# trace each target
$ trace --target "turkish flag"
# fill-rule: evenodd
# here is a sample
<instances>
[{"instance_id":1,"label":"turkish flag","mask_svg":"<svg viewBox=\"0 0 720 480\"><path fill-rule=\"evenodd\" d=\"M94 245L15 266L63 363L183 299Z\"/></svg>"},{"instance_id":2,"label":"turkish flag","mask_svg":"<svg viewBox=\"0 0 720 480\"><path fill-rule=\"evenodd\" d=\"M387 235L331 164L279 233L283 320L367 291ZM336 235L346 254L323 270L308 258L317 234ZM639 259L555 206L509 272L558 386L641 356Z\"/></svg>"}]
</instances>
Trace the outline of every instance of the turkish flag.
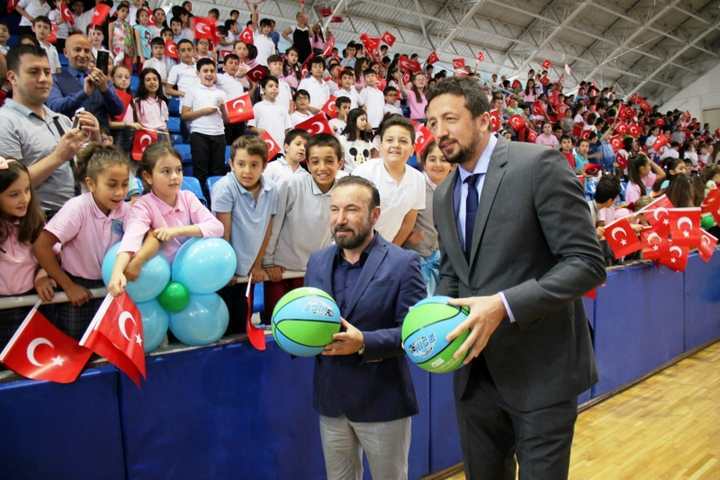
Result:
<instances>
[{"instance_id":1,"label":"turkish flag","mask_svg":"<svg viewBox=\"0 0 720 480\"><path fill-rule=\"evenodd\" d=\"M515 114L510 117L508 121L509 124L513 130L518 131L524 130L526 126L525 118L519 115Z\"/></svg>"},{"instance_id":2,"label":"turkish flag","mask_svg":"<svg viewBox=\"0 0 720 480\"><path fill-rule=\"evenodd\" d=\"M55 22L51 22L51 31L47 39L48 43L55 44L57 40L57 36L58 28L57 24Z\"/></svg>"},{"instance_id":3,"label":"turkish flag","mask_svg":"<svg viewBox=\"0 0 720 480\"><path fill-rule=\"evenodd\" d=\"M686 247L692 248L699 245L701 233L700 222L701 212L700 208L678 208L669 210L670 232L673 244Z\"/></svg>"},{"instance_id":4,"label":"turkish flag","mask_svg":"<svg viewBox=\"0 0 720 480\"><path fill-rule=\"evenodd\" d=\"M657 138L652 147L655 152L659 152L661 148L669 143L669 139L663 134L659 134Z\"/></svg>"},{"instance_id":5,"label":"turkish flag","mask_svg":"<svg viewBox=\"0 0 720 480\"><path fill-rule=\"evenodd\" d=\"M248 27L246 27L241 33L239 37L239 40L248 45L253 44L254 44L254 34L252 30Z\"/></svg>"},{"instance_id":6,"label":"turkish flag","mask_svg":"<svg viewBox=\"0 0 720 480\"><path fill-rule=\"evenodd\" d=\"M262 351L266 350L266 342L264 329L256 327L252 321L253 307L253 296L254 290L252 287L252 277L251 275L247 283L246 296L247 305L246 310L246 334L251 346L257 350Z\"/></svg>"},{"instance_id":7,"label":"turkish flag","mask_svg":"<svg viewBox=\"0 0 720 480\"><path fill-rule=\"evenodd\" d=\"M135 131L131 154L132 158L137 161L141 160L143 153L149 146L157 141L158 136L156 131L140 129Z\"/></svg>"},{"instance_id":8,"label":"turkish flag","mask_svg":"<svg viewBox=\"0 0 720 480\"><path fill-rule=\"evenodd\" d=\"M331 38L327 40L325 49L323 50L322 55L324 57L330 57L335 46L335 41L334 37L331 37Z\"/></svg>"},{"instance_id":9,"label":"turkish flag","mask_svg":"<svg viewBox=\"0 0 720 480\"><path fill-rule=\"evenodd\" d=\"M75 381L93 352L79 345L77 341L57 329L38 309L39 302L30 311L0 355L0 361L10 369L22 376L36 380L42 380L60 383L71 383Z\"/></svg>"},{"instance_id":10,"label":"turkish flag","mask_svg":"<svg viewBox=\"0 0 720 480\"><path fill-rule=\"evenodd\" d=\"M716 223L720 222L720 189L716 188L709 191L704 200L701 206L702 210L702 213L711 213L716 222Z\"/></svg>"},{"instance_id":11,"label":"turkish flag","mask_svg":"<svg viewBox=\"0 0 720 480\"><path fill-rule=\"evenodd\" d=\"M688 259L689 251L688 247L683 247L676 245L671 245L658 260L660 264L664 265L675 271L684 271L686 267Z\"/></svg>"},{"instance_id":12,"label":"turkish flag","mask_svg":"<svg viewBox=\"0 0 720 480\"><path fill-rule=\"evenodd\" d=\"M280 147L270 134L267 131L263 130L260 136L266 144L268 151L267 157L269 161L282 152L281 151Z\"/></svg>"},{"instance_id":13,"label":"turkish flag","mask_svg":"<svg viewBox=\"0 0 720 480\"><path fill-rule=\"evenodd\" d=\"M398 66L401 71L406 72L415 73L421 71L421 66L418 61L411 60L405 55L401 55L398 60Z\"/></svg>"},{"instance_id":14,"label":"turkish flag","mask_svg":"<svg viewBox=\"0 0 720 480\"><path fill-rule=\"evenodd\" d=\"M545 115L546 110L543 102L538 100L533 103L533 112L535 115L539 115L541 116Z\"/></svg>"},{"instance_id":15,"label":"turkish flag","mask_svg":"<svg viewBox=\"0 0 720 480\"><path fill-rule=\"evenodd\" d=\"M8 0L7 5L7 12L8 14L13 12L14 11L17 4L18 0Z\"/></svg>"},{"instance_id":16,"label":"turkish flag","mask_svg":"<svg viewBox=\"0 0 720 480\"><path fill-rule=\"evenodd\" d=\"M331 23L343 23L343 17L341 16L337 16L337 15L331 17Z\"/></svg>"},{"instance_id":17,"label":"turkish flag","mask_svg":"<svg viewBox=\"0 0 720 480\"><path fill-rule=\"evenodd\" d=\"M306 130L310 135L316 135L322 133L333 134L333 131L328 122L326 115L321 111L301 123L297 124L295 128Z\"/></svg>"},{"instance_id":18,"label":"turkish flag","mask_svg":"<svg viewBox=\"0 0 720 480\"><path fill-rule=\"evenodd\" d=\"M620 123L615 129L616 134L623 135L627 134L628 130L628 128L627 124L623 123Z\"/></svg>"},{"instance_id":19,"label":"turkish flag","mask_svg":"<svg viewBox=\"0 0 720 480\"><path fill-rule=\"evenodd\" d=\"M517 79L513 80L513 81L511 85L511 89L516 90L520 90L522 89L522 85L520 81Z\"/></svg>"},{"instance_id":20,"label":"turkish flag","mask_svg":"<svg viewBox=\"0 0 720 480\"><path fill-rule=\"evenodd\" d=\"M543 69L545 70L549 70L551 68L552 64L549 60L546 59L542 64Z\"/></svg>"},{"instance_id":21,"label":"turkish flag","mask_svg":"<svg viewBox=\"0 0 720 480\"><path fill-rule=\"evenodd\" d=\"M501 114L498 109L494 109L489 112L490 114L490 123L492 131L495 132L499 131L502 125Z\"/></svg>"},{"instance_id":22,"label":"turkish flag","mask_svg":"<svg viewBox=\"0 0 720 480\"><path fill-rule=\"evenodd\" d=\"M73 13L65 2L61 2L59 5L59 10L63 21L71 26L75 24L75 19Z\"/></svg>"},{"instance_id":23,"label":"turkish flag","mask_svg":"<svg viewBox=\"0 0 720 480\"><path fill-rule=\"evenodd\" d=\"M125 292L115 298L109 293L105 298L80 342L80 345L84 346L107 359L111 363L127 374L134 383L139 386L141 377L146 378L145 356L143 345L143 332L142 315L130 298L128 294Z\"/></svg>"},{"instance_id":24,"label":"turkish flag","mask_svg":"<svg viewBox=\"0 0 720 480\"><path fill-rule=\"evenodd\" d=\"M482 62L485 58L484 54L482 51L478 51L476 55L476 59L478 62Z\"/></svg>"},{"instance_id":25,"label":"turkish flag","mask_svg":"<svg viewBox=\"0 0 720 480\"><path fill-rule=\"evenodd\" d=\"M214 44L218 43L219 37L218 37L216 24L214 20L207 17L193 17L192 22L195 40L206 39Z\"/></svg>"},{"instance_id":26,"label":"turkish flag","mask_svg":"<svg viewBox=\"0 0 720 480\"><path fill-rule=\"evenodd\" d=\"M381 37L382 41L390 47L392 47L396 41L396 37L389 32L386 31Z\"/></svg>"},{"instance_id":27,"label":"turkish flag","mask_svg":"<svg viewBox=\"0 0 720 480\"><path fill-rule=\"evenodd\" d=\"M255 83L258 83L269 74L269 69L262 65L257 65L248 71L246 75L249 80Z\"/></svg>"},{"instance_id":28,"label":"turkish flag","mask_svg":"<svg viewBox=\"0 0 720 480\"><path fill-rule=\"evenodd\" d=\"M531 143L535 143L537 139L537 133L535 130L531 129L529 129L527 133L526 140L527 142Z\"/></svg>"},{"instance_id":29,"label":"turkish flag","mask_svg":"<svg viewBox=\"0 0 720 480\"><path fill-rule=\"evenodd\" d=\"M663 194L655 200L637 212L643 214L648 223L653 226L653 230L663 237L669 236L670 232L670 227L669 210L674 207L667 196Z\"/></svg>"},{"instance_id":30,"label":"turkish flag","mask_svg":"<svg viewBox=\"0 0 720 480\"><path fill-rule=\"evenodd\" d=\"M414 147L415 151L418 156L422 154L430 143L434 140L434 138L430 130L426 126L422 124L418 124L415 131L415 142Z\"/></svg>"},{"instance_id":31,"label":"turkish flag","mask_svg":"<svg viewBox=\"0 0 720 480\"><path fill-rule=\"evenodd\" d=\"M164 55L170 58L177 60L179 56L177 45L169 38L165 40L165 46Z\"/></svg>"},{"instance_id":32,"label":"turkish flag","mask_svg":"<svg viewBox=\"0 0 720 480\"><path fill-rule=\"evenodd\" d=\"M332 15L332 8L328 7L321 7L319 10L320 15L323 17L328 17Z\"/></svg>"},{"instance_id":33,"label":"turkish flag","mask_svg":"<svg viewBox=\"0 0 720 480\"><path fill-rule=\"evenodd\" d=\"M366 35L365 38L361 37L361 40L366 49L369 53L373 52L379 48L381 40L379 37L371 37Z\"/></svg>"},{"instance_id":34,"label":"turkish flag","mask_svg":"<svg viewBox=\"0 0 720 480\"><path fill-rule=\"evenodd\" d=\"M620 258L624 257L642 248L642 243L634 232L628 218L621 218L606 226L604 234L605 238L615 257Z\"/></svg>"},{"instance_id":35,"label":"turkish flag","mask_svg":"<svg viewBox=\"0 0 720 480\"><path fill-rule=\"evenodd\" d=\"M332 119L337 117L336 96L330 96L326 103L323 106L321 110L328 118Z\"/></svg>"},{"instance_id":36,"label":"turkish flag","mask_svg":"<svg viewBox=\"0 0 720 480\"><path fill-rule=\"evenodd\" d=\"M434 51L432 51L427 58L426 63L426 64L431 65L439 61L439 58L436 52Z\"/></svg>"},{"instance_id":37,"label":"turkish flag","mask_svg":"<svg viewBox=\"0 0 720 480\"><path fill-rule=\"evenodd\" d=\"M92 17L91 22L92 25L99 26L104 24L110 12L111 8L109 5L104 4L100 3L95 6Z\"/></svg>"},{"instance_id":38,"label":"turkish flag","mask_svg":"<svg viewBox=\"0 0 720 480\"><path fill-rule=\"evenodd\" d=\"M465 62L464 58L460 57L459 57L452 59L452 65L454 69L461 69L465 67Z\"/></svg>"},{"instance_id":39,"label":"turkish flag","mask_svg":"<svg viewBox=\"0 0 720 480\"><path fill-rule=\"evenodd\" d=\"M252 102L249 93L246 93L241 96L229 101L225 104L228 116L228 121L230 124L234 124L246 121L254 118L254 112Z\"/></svg>"},{"instance_id":40,"label":"turkish flag","mask_svg":"<svg viewBox=\"0 0 720 480\"><path fill-rule=\"evenodd\" d=\"M624 147L624 143L623 139L621 135L616 135L612 137L611 137L609 142L614 152L617 152Z\"/></svg>"},{"instance_id":41,"label":"turkish flag","mask_svg":"<svg viewBox=\"0 0 720 480\"><path fill-rule=\"evenodd\" d=\"M659 260L662 256L667 255L667 251L670 246L670 242L666 239L660 236L656 231L651 229L643 231L641 235L643 246L641 251L643 259L652 260Z\"/></svg>"},{"instance_id":42,"label":"turkish flag","mask_svg":"<svg viewBox=\"0 0 720 480\"><path fill-rule=\"evenodd\" d=\"M628 132L633 138L637 138L640 136L641 132L641 127L637 124L633 124L628 127Z\"/></svg>"},{"instance_id":43,"label":"turkish flag","mask_svg":"<svg viewBox=\"0 0 720 480\"><path fill-rule=\"evenodd\" d=\"M718 243L718 239L703 229L701 232L700 243L698 247L698 252L700 257L705 263L709 262L716 248Z\"/></svg>"}]
</instances>

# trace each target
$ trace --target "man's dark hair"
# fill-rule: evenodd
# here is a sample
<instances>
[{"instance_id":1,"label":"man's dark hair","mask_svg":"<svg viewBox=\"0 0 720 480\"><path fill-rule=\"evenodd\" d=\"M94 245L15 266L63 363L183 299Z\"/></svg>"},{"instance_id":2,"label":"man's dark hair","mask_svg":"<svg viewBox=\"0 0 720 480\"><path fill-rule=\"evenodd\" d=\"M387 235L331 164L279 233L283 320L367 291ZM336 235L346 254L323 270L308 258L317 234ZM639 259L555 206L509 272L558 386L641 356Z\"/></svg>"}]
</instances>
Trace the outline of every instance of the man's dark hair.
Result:
<instances>
[{"instance_id":1,"label":"man's dark hair","mask_svg":"<svg viewBox=\"0 0 720 480\"><path fill-rule=\"evenodd\" d=\"M348 175L336 181L335 189L345 186L360 186L369 190L371 194L370 197L370 201L369 210L371 211L375 208L380 206L380 194L374 183L360 176Z\"/></svg>"},{"instance_id":2,"label":"man's dark hair","mask_svg":"<svg viewBox=\"0 0 720 480\"><path fill-rule=\"evenodd\" d=\"M447 94L464 97L466 107L471 113L473 117L477 117L490 110L490 106L487 97L475 80L469 78L449 77L438 82L430 88L427 97L427 106L431 103L434 98L444 94Z\"/></svg>"},{"instance_id":3,"label":"man's dark hair","mask_svg":"<svg viewBox=\"0 0 720 480\"><path fill-rule=\"evenodd\" d=\"M617 178L613 176L603 176L599 181L596 188L595 199L596 203L601 204L617 197L620 192L620 184Z\"/></svg>"},{"instance_id":4,"label":"man's dark hair","mask_svg":"<svg viewBox=\"0 0 720 480\"><path fill-rule=\"evenodd\" d=\"M21 57L24 55L31 55L37 57L41 57L48 58L45 50L38 46L23 45L19 45L10 49L6 57L7 69L8 71L12 71L18 73L21 61Z\"/></svg>"}]
</instances>

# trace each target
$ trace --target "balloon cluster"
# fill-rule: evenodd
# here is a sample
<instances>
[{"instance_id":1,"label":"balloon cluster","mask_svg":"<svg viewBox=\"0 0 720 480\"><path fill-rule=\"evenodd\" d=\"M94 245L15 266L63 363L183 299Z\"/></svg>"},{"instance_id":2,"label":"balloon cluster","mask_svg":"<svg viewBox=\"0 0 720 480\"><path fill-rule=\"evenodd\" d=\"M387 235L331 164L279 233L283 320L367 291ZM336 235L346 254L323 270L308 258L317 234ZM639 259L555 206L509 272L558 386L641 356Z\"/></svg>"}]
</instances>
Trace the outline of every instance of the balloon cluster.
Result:
<instances>
[{"instance_id":1,"label":"balloon cluster","mask_svg":"<svg viewBox=\"0 0 720 480\"><path fill-rule=\"evenodd\" d=\"M126 290L142 314L145 353L156 349L164 339L168 328L178 340L189 345L205 345L217 341L226 331L229 320L229 311L224 301L216 292L230 281L236 269L236 254L229 243L219 238L192 239L185 242L178 250L171 266L162 254L158 254L144 264L137 279L127 284ZM120 243L114 245L107 251L102 264L102 276L106 286L110 279Z\"/></svg>"}]
</instances>

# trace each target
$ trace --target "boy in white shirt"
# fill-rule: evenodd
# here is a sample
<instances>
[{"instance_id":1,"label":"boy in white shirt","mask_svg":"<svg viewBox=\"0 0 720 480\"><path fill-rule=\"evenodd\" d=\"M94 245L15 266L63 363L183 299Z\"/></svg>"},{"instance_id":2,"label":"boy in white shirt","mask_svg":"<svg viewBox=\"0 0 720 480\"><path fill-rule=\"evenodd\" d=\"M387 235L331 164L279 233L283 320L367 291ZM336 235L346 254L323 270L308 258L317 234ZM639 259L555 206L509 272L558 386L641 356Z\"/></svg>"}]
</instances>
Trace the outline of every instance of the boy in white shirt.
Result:
<instances>
[{"instance_id":1,"label":"boy in white shirt","mask_svg":"<svg viewBox=\"0 0 720 480\"><path fill-rule=\"evenodd\" d=\"M51 33L51 23L48 17L44 16L36 16L32 22L32 28L38 42L47 54L50 66L53 73L60 73L62 69L56 48L47 40Z\"/></svg>"},{"instance_id":2,"label":"boy in white shirt","mask_svg":"<svg viewBox=\"0 0 720 480\"><path fill-rule=\"evenodd\" d=\"M254 118L248 122L248 126L254 127L259 135L259 130L265 130L275 141L279 145L284 145L286 130L291 129L290 117L287 111L282 105L278 104L276 100L278 95L278 79L272 75L268 75L261 80L263 100L257 103L253 106L254 114Z\"/></svg>"},{"instance_id":3,"label":"boy in white shirt","mask_svg":"<svg viewBox=\"0 0 720 480\"><path fill-rule=\"evenodd\" d=\"M367 114L368 121L373 129L377 129L382 121L384 114L385 99L382 91L377 88L378 81L376 72L371 69L365 69L364 75L366 86L360 93L360 105L363 106Z\"/></svg>"},{"instance_id":4,"label":"boy in white shirt","mask_svg":"<svg viewBox=\"0 0 720 480\"><path fill-rule=\"evenodd\" d=\"M210 176L220 176L226 174L225 159L225 150L226 142L224 125L227 120L227 113L225 109L226 95L221 89L216 86L216 69L213 61L209 59L200 59L197 63L197 70L200 83L186 92L183 103L181 116L184 121L188 122L190 133L190 141L194 176L200 181L207 198L206 179Z\"/></svg>"},{"instance_id":5,"label":"boy in white shirt","mask_svg":"<svg viewBox=\"0 0 720 480\"><path fill-rule=\"evenodd\" d=\"M270 162L267 167L263 175L277 185L280 185L286 182L296 175L308 175L308 172L301 166L301 162L305 161L306 147L310 135L305 130L299 129L294 129L287 132L285 139L284 148L285 154Z\"/></svg>"},{"instance_id":6,"label":"boy in white shirt","mask_svg":"<svg viewBox=\"0 0 720 480\"><path fill-rule=\"evenodd\" d=\"M384 114L392 114L403 115L402 109L400 105L399 96L399 91L395 87L391 86L387 86L384 91L384 96L385 102L383 110Z\"/></svg>"},{"instance_id":7,"label":"boy in white shirt","mask_svg":"<svg viewBox=\"0 0 720 480\"><path fill-rule=\"evenodd\" d=\"M340 79L340 85L334 94L336 98L347 97L350 101L350 109L357 108L359 105L359 95L355 87L355 77L353 69L346 68L341 72Z\"/></svg>"},{"instance_id":8,"label":"boy in white shirt","mask_svg":"<svg viewBox=\"0 0 720 480\"><path fill-rule=\"evenodd\" d=\"M282 77L284 76L283 71L283 58L279 55L274 54L268 57L267 62L270 75L277 77L280 85L278 85L279 91L276 101L277 103L287 108L288 113L290 110L290 104L293 98L292 90L290 86Z\"/></svg>"},{"instance_id":9,"label":"boy in white shirt","mask_svg":"<svg viewBox=\"0 0 720 480\"><path fill-rule=\"evenodd\" d=\"M229 99L234 99L242 95L246 91L242 83L237 77L239 69L239 57L233 53L226 54L224 65L224 72L217 75L217 86L221 88L226 94Z\"/></svg>"},{"instance_id":10,"label":"boy in white shirt","mask_svg":"<svg viewBox=\"0 0 720 480\"><path fill-rule=\"evenodd\" d=\"M254 44L257 49L256 63L261 65L268 66L268 58L276 53L275 45L270 36L273 29L273 21L267 18L263 18L259 24L259 29L255 30L254 40L253 38Z\"/></svg>"},{"instance_id":11,"label":"boy in white shirt","mask_svg":"<svg viewBox=\"0 0 720 480\"><path fill-rule=\"evenodd\" d=\"M345 129L346 125L348 112L350 111L351 100L347 97L338 97L335 102L337 113L337 117L330 120L329 123L336 136L340 136Z\"/></svg>"},{"instance_id":12,"label":"boy in white shirt","mask_svg":"<svg viewBox=\"0 0 720 480\"><path fill-rule=\"evenodd\" d=\"M162 38L156 37L151 40L151 51L152 57L147 59L143 64L143 69L148 68L153 68L158 71L161 77L161 81L166 82L168 77L167 64L164 54L165 46Z\"/></svg>"},{"instance_id":13,"label":"boy in white shirt","mask_svg":"<svg viewBox=\"0 0 720 480\"><path fill-rule=\"evenodd\" d=\"M310 109L310 96L308 92L302 89L300 89L294 94L295 110L290 116L291 125L294 127L298 124L314 116Z\"/></svg>"},{"instance_id":14,"label":"boy in white shirt","mask_svg":"<svg viewBox=\"0 0 720 480\"><path fill-rule=\"evenodd\" d=\"M316 113L320 110L327 101L330 95L328 84L323 79L325 64L322 57L313 57L310 62L310 69L311 75L303 79L298 86L298 89L302 89L308 92L310 96L310 100L311 112Z\"/></svg>"},{"instance_id":15,"label":"boy in white shirt","mask_svg":"<svg viewBox=\"0 0 720 480\"><path fill-rule=\"evenodd\" d=\"M194 47L191 41L187 40L181 40L177 45L180 58L180 63L172 67L169 72L165 86L165 93L168 95L184 97L188 90L198 85L198 71L194 62ZM184 106L184 98L181 102Z\"/></svg>"}]
</instances>

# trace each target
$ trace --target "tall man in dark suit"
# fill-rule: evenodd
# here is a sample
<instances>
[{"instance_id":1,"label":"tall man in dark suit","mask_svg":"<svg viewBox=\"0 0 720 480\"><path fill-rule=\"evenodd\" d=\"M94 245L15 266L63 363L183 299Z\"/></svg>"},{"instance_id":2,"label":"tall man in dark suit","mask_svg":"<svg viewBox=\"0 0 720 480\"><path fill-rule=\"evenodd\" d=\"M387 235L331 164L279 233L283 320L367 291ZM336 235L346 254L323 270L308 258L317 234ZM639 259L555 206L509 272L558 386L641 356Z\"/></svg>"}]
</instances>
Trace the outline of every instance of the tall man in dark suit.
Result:
<instances>
[{"instance_id":1,"label":"tall man in dark suit","mask_svg":"<svg viewBox=\"0 0 720 480\"><path fill-rule=\"evenodd\" d=\"M378 191L372 183L360 177L346 177L338 180L331 195L331 228L336 244L313 254L306 268L305 285L319 288L333 295L341 311L343 330L316 360L314 378L314 405L320 416L320 428L328 480L362 480L362 452L366 453L373 478L379 480L407 480L411 422L410 417L419 412L407 364L401 347L400 325L409 308L426 295L417 255L389 243L372 230L380 214Z\"/></svg>"},{"instance_id":2,"label":"tall man in dark suit","mask_svg":"<svg viewBox=\"0 0 720 480\"><path fill-rule=\"evenodd\" d=\"M503 141L491 132L488 100L474 80L453 78L438 83L428 94L427 123L447 160L460 166L436 191L434 199L435 222L439 234L441 257L439 293L460 298L453 303L471 307L468 319L449 335L450 340L468 328L471 333L456 355L468 353L464 366L455 373L455 399L466 472L468 479L515 479L516 458L522 480L567 478L578 394L590 387L597 379L588 324L581 301L582 294L602 283L605 278L605 266L581 188L563 157L555 150L532 144Z\"/></svg>"},{"instance_id":3,"label":"tall man in dark suit","mask_svg":"<svg viewBox=\"0 0 720 480\"><path fill-rule=\"evenodd\" d=\"M124 113L124 106L107 74L91 65L91 58L92 46L87 36L76 32L67 38L65 50L69 65L63 68L61 72L53 77L53 86L46 104L54 111L72 117L78 109L83 108L94 115L98 120L102 128L108 129L110 117Z\"/></svg>"}]
</instances>

